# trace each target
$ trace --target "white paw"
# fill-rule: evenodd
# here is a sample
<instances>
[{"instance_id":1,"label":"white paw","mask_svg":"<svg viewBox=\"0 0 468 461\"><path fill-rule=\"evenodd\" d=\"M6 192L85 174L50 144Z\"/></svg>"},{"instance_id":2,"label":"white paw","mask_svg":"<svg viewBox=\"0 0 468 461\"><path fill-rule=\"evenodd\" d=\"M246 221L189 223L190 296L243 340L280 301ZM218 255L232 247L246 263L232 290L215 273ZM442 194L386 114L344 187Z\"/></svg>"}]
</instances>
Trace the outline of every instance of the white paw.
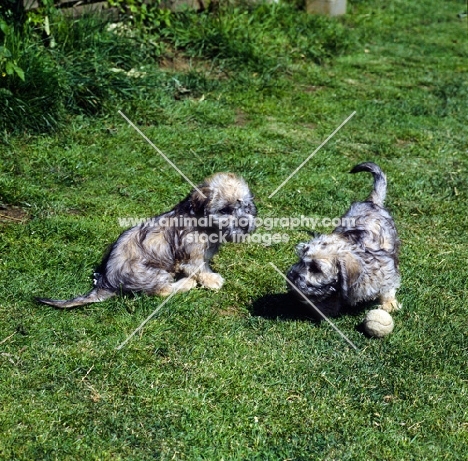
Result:
<instances>
[{"instance_id":1,"label":"white paw","mask_svg":"<svg viewBox=\"0 0 468 461\"><path fill-rule=\"evenodd\" d=\"M207 288L216 290L220 289L223 285L224 281L223 277L219 274L215 273L202 273L198 275L198 280L200 284Z\"/></svg>"},{"instance_id":2,"label":"white paw","mask_svg":"<svg viewBox=\"0 0 468 461\"><path fill-rule=\"evenodd\" d=\"M394 300L383 302L380 308L389 313L400 310L402 307L402 306L395 298Z\"/></svg>"},{"instance_id":3,"label":"white paw","mask_svg":"<svg viewBox=\"0 0 468 461\"><path fill-rule=\"evenodd\" d=\"M168 296L174 293L181 292L185 292L190 290L195 287L196 287L197 283L193 278L182 278L176 282L167 284L160 288L157 294L161 296Z\"/></svg>"},{"instance_id":4,"label":"white paw","mask_svg":"<svg viewBox=\"0 0 468 461\"><path fill-rule=\"evenodd\" d=\"M166 297L172 294L172 284L168 284L163 286L156 292L157 295Z\"/></svg>"},{"instance_id":5,"label":"white paw","mask_svg":"<svg viewBox=\"0 0 468 461\"><path fill-rule=\"evenodd\" d=\"M172 284L173 285L173 289L174 291L185 292L191 290L191 289L196 287L197 283L193 278L183 278Z\"/></svg>"}]
</instances>

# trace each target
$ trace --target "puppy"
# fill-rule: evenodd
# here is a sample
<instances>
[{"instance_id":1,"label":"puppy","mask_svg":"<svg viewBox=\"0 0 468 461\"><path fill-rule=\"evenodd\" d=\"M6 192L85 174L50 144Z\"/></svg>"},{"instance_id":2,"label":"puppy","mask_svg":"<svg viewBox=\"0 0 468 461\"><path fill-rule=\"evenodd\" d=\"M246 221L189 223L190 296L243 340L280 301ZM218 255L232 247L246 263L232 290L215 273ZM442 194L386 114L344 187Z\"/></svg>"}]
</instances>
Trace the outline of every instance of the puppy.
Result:
<instances>
[{"instance_id":1,"label":"puppy","mask_svg":"<svg viewBox=\"0 0 468 461\"><path fill-rule=\"evenodd\" d=\"M299 244L297 250L300 260L292 266L287 275L288 280L316 306L325 316L338 316L345 309L363 302L378 300L385 311L390 312L401 307L394 296L400 285L400 275L398 267L398 254L400 244L394 222L388 211L383 206L387 188L386 176L376 164L368 162L359 164L352 169L350 173L371 172L374 178L374 189L366 201L353 203L341 220L341 224L329 235L321 235L306 243ZM292 287L288 287L299 299L304 300Z\"/></svg>"},{"instance_id":2,"label":"puppy","mask_svg":"<svg viewBox=\"0 0 468 461\"><path fill-rule=\"evenodd\" d=\"M88 294L69 300L57 300L38 298L39 302L60 308L71 308L105 300L119 293L142 292L152 295L166 296L176 291L187 291L196 286L197 282L210 289L220 289L225 281L221 276L210 269L209 263L223 242L242 240L242 236L255 230L256 209L251 192L243 179L230 173L217 173L207 179L170 211L123 232L109 250L95 274L94 287Z\"/></svg>"}]
</instances>

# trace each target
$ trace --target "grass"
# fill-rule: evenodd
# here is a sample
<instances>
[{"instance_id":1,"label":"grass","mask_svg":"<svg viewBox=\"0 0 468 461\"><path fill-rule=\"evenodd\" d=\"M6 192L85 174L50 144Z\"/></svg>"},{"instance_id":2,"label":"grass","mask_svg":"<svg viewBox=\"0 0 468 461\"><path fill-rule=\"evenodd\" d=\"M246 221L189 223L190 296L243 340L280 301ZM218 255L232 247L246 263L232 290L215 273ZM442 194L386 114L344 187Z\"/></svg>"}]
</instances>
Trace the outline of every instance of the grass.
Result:
<instances>
[{"instance_id":1,"label":"grass","mask_svg":"<svg viewBox=\"0 0 468 461\"><path fill-rule=\"evenodd\" d=\"M461 2L386 2L368 1L352 2L350 14L328 27L350 32L342 53L334 59L284 55L288 48L287 27L277 19L261 32L250 32L275 51L279 67L251 68L251 61L234 65L229 55L204 57L169 41L159 68L146 62L148 74L135 82L146 90L118 96L97 116L69 112L66 127L48 133L3 131L0 183L0 278L2 286L0 340L0 393L2 402L0 452L1 459L188 459L277 460L464 459L468 440L468 394L466 362L467 220L467 68L466 23L456 18ZM121 233L117 218L151 216L168 209L188 193L189 187L116 112L120 108L196 183L215 171L229 170L244 175L255 194L260 217L340 216L352 201L364 198L371 188L370 176L346 174L358 161L375 160L390 178L387 205L395 218L403 244L401 258L403 282L398 295L404 310L394 315L395 332L383 340L369 340L355 329L365 314L338 318L334 323L360 348L357 354L327 324L308 321L286 300L284 282L267 263L272 261L284 272L295 260L294 245L309 238L308 229L276 229L289 237L289 242L271 245L225 245L213 265L227 280L219 293L200 289L173 297L144 329L119 352L115 349L163 300L139 295L65 312L35 305L33 296L70 297L91 288L91 275L107 245ZM267 197L354 109L358 113L275 197ZM253 56L261 56L258 42L253 43Z\"/></svg>"}]
</instances>

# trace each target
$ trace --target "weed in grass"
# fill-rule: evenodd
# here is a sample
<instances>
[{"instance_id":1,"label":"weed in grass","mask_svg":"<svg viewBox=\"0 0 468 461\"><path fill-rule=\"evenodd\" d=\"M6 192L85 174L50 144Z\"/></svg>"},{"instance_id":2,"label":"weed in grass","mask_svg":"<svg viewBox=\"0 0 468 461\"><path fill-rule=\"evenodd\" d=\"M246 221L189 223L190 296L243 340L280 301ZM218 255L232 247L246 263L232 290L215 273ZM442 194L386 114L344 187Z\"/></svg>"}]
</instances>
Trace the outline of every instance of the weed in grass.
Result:
<instances>
[{"instance_id":1,"label":"weed in grass","mask_svg":"<svg viewBox=\"0 0 468 461\"><path fill-rule=\"evenodd\" d=\"M100 17L85 17L79 20L56 16L51 28L55 44L53 48L46 46L37 31L26 25L24 34L15 33L12 37L12 54L26 74L24 82L15 75L8 76L1 81L0 96L2 100L2 129L10 131L30 130L35 132L48 131L64 125L68 113L103 114L116 98L135 98L142 90L143 86L139 77L140 67L146 56L135 40L117 35L107 29L107 23Z\"/></svg>"}]
</instances>

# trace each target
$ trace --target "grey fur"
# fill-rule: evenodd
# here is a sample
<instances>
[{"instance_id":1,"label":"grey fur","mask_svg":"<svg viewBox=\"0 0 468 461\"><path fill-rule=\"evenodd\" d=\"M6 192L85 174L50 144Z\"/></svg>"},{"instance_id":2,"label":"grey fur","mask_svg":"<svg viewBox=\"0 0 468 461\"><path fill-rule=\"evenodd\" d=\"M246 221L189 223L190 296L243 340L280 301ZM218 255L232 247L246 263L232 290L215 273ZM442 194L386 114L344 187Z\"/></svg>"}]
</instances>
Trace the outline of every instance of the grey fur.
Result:
<instances>
[{"instance_id":1,"label":"grey fur","mask_svg":"<svg viewBox=\"0 0 468 461\"><path fill-rule=\"evenodd\" d=\"M400 243L393 219L389 213L383 206L386 194L386 177L380 168L374 163L369 162L360 164L351 169L352 173L363 171L371 172L374 177L374 189L366 201L353 203L341 221L349 224L338 226L330 235L321 235L305 243L299 244L297 248L299 261L290 268L287 275L288 279L326 315L333 316L339 315L344 308L364 302L378 299L383 309L390 312L401 307L394 296L400 285L400 275L398 267L398 255ZM289 289L295 294L295 289Z\"/></svg>"},{"instance_id":2,"label":"grey fur","mask_svg":"<svg viewBox=\"0 0 468 461\"><path fill-rule=\"evenodd\" d=\"M95 274L94 287L88 294L68 300L54 300L46 298L37 298L38 302L61 308L71 308L102 301L119 293L142 292L152 295L168 295L176 291L188 291L199 283L207 288L220 289L225 280L210 268L209 263L218 250L222 241L237 241L237 236L254 231L254 220L256 209L251 192L243 179L230 173L217 173L207 179L170 211L125 231L111 247ZM183 226L167 225L171 218L179 221ZM202 218L206 218L206 225L201 225Z\"/></svg>"}]
</instances>

